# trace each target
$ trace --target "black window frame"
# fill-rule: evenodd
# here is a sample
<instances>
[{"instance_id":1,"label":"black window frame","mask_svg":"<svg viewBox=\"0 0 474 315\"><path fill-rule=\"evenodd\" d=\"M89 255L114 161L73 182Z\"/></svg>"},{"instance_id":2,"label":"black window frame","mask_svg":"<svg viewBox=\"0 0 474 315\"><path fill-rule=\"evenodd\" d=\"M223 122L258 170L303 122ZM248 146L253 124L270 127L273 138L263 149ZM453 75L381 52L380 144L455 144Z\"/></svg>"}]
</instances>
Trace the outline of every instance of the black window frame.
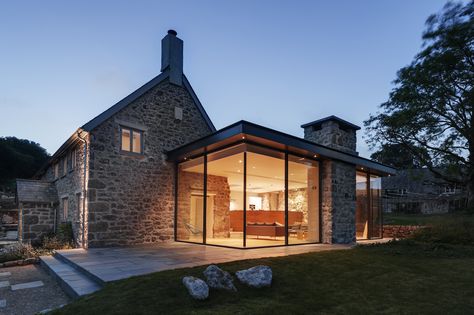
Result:
<instances>
[{"instance_id":1,"label":"black window frame","mask_svg":"<svg viewBox=\"0 0 474 315\"><path fill-rule=\"evenodd\" d=\"M136 155L140 156L144 155L144 131L142 130L126 126L120 126L119 140L119 144L120 148L119 149L120 153L130 155ZM130 147L130 151L124 150L123 151L122 140L122 136L123 130L128 130L130 133L130 141L129 145ZM134 152L133 149L133 134L135 133L139 133L140 135L140 152Z\"/></svg>"}]
</instances>

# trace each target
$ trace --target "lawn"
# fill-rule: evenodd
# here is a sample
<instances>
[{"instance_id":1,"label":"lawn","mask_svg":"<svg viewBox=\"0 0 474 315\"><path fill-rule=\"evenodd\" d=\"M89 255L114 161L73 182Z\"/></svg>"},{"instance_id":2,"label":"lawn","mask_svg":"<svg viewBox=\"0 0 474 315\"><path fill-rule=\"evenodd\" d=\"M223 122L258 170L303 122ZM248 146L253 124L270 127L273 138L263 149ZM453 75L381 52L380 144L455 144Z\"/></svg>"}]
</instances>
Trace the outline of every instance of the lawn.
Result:
<instances>
[{"instance_id":1,"label":"lawn","mask_svg":"<svg viewBox=\"0 0 474 315\"><path fill-rule=\"evenodd\" d=\"M313 253L284 257L234 262L220 265L224 269L232 272L259 264L269 265L273 268L274 279L272 287L264 289L250 289L237 283L238 293L211 291L208 301L196 301L189 297L180 279L187 274L202 277L203 267L160 272L145 276L136 277L108 284L104 289L90 296L81 299L59 310L54 314L372 314L376 313L395 314L472 314L474 309L474 247L443 244L424 244L408 240L379 245L370 245L347 250Z\"/></svg>"},{"instance_id":2,"label":"lawn","mask_svg":"<svg viewBox=\"0 0 474 315\"><path fill-rule=\"evenodd\" d=\"M454 214L450 213L444 214L435 214L431 215L423 214L415 214L393 213L383 213L383 220L385 225L426 225L437 224L443 221L452 219L463 215L459 214Z\"/></svg>"}]
</instances>

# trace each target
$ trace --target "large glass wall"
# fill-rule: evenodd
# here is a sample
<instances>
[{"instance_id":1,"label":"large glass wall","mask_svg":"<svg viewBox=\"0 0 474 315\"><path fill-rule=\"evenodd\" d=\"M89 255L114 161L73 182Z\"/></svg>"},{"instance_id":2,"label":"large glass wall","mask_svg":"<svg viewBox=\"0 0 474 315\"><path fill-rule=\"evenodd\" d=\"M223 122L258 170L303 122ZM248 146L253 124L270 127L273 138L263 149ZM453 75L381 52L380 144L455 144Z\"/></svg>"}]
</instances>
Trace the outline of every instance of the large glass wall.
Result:
<instances>
[{"instance_id":1,"label":"large glass wall","mask_svg":"<svg viewBox=\"0 0 474 315\"><path fill-rule=\"evenodd\" d=\"M233 247L258 247L291 244L316 243L320 241L319 202L319 167L317 161L288 154L254 145L242 144L208 154L202 157L180 163L178 167L178 178L176 240Z\"/></svg>"},{"instance_id":2,"label":"large glass wall","mask_svg":"<svg viewBox=\"0 0 474 315\"><path fill-rule=\"evenodd\" d=\"M244 146L242 145L213 153L208 155L207 160L207 190L208 200L206 218L206 243L226 246L243 247L243 211L244 163Z\"/></svg>"},{"instance_id":3,"label":"large glass wall","mask_svg":"<svg viewBox=\"0 0 474 315\"><path fill-rule=\"evenodd\" d=\"M284 153L252 146L248 148L247 156L246 187L246 247L270 246L275 245L285 245L286 226L285 225L285 157Z\"/></svg>"},{"instance_id":4,"label":"large glass wall","mask_svg":"<svg viewBox=\"0 0 474 315\"><path fill-rule=\"evenodd\" d=\"M367 174L363 172L357 172L356 175L356 230L356 239L369 239L369 228L368 193L367 178Z\"/></svg>"},{"instance_id":5,"label":"large glass wall","mask_svg":"<svg viewBox=\"0 0 474 315\"><path fill-rule=\"evenodd\" d=\"M382 220L381 197L381 179L380 177L363 172L356 172L356 238L360 240L365 239L378 238L382 238Z\"/></svg>"},{"instance_id":6,"label":"large glass wall","mask_svg":"<svg viewBox=\"0 0 474 315\"><path fill-rule=\"evenodd\" d=\"M320 241L320 228L319 197L319 169L318 162L305 158L289 155L288 158L288 233L288 244L312 243Z\"/></svg>"},{"instance_id":7,"label":"large glass wall","mask_svg":"<svg viewBox=\"0 0 474 315\"><path fill-rule=\"evenodd\" d=\"M382 238L382 220L381 197L381 178L372 174L370 177L370 181L371 203L370 201L371 209L371 238Z\"/></svg>"},{"instance_id":8,"label":"large glass wall","mask_svg":"<svg viewBox=\"0 0 474 315\"><path fill-rule=\"evenodd\" d=\"M176 225L176 240L195 242L198 243L203 243L204 217L204 158L200 157L186 162L180 163L178 167L178 195Z\"/></svg>"}]
</instances>

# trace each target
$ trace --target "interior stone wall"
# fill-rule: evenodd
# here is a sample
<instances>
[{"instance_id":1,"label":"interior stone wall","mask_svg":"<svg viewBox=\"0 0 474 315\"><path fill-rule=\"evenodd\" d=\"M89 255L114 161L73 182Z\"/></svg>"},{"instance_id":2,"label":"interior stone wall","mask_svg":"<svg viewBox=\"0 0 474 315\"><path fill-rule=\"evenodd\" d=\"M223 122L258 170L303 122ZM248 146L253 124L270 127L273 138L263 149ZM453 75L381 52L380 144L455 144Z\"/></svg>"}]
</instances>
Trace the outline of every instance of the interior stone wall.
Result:
<instances>
[{"instance_id":1,"label":"interior stone wall","mask_svg":"<svg viewBox=\"0 0 474 315\"><path fill-rule=\"evenodd\" d=\"M174 235L174 163L168 162L166 152L209 134L212 132L187 90L183 87L171 84L166 80L148 91L136 100L91 131L88 191L89 224L88 235L89 247L95 247L140 244L172 240ZM144 155L122 153L120 149L120 126L126 124L140 127L144 132ZM175 119L175 107L182 109L182 120Z\"/></svg>"},{"instance_id":2,"label":"interior stone wall","mask_svg":"<svg viewBox=\"0 0 474 315\"><path fill-rule=\"evenodd\" d=\"M207 231L208 237L230 237L230 187L228 183L228 178L214 175L207 175L207 191L214 201L213 231ZM184 226L183 222L189 222L189 218L191 209L191 195L194 193L199 194L203 194L204 190L204 175L199 173L189 172L182 172L179 174L178 187L178 225L177 236L179 240L184 240L189 238L189 232Z\"/></svg>"}]
</instances>

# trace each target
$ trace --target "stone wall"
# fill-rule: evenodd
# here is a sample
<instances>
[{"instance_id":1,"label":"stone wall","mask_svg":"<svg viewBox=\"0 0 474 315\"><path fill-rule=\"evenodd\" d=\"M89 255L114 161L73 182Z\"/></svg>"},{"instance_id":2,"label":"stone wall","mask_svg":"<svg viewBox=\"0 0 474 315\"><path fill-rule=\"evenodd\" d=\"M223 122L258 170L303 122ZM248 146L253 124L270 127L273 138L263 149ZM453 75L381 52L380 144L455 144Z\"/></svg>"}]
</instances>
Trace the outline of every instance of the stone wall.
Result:
<instances>
[{"instance_id":1,"label":"stone wall","mask_svg":"<svg viewBox=\"0 0 474 315\"><path fill-rule=\"evenodd\" d=\"M383 237L386 238L407 238L411 236L416 231L424 227L422 226L413 226L391 225L384 225L383 228Z\"/></svg>"},{"instance_id":2,"label":"stone wall","mask_svg":"<svg viewBox=\"0 0 474 315\"><path fill-rule=\"evenodd\" d=\"M88 187L88 204L89 218L88 241L90 247L138 244L172 240L174 233L174 164L165 160L167 151L207 135L212 132L185 88L171 84L166 80L153 88L129 105L104 122L90 133L90 163ZM144 155L125 154L120 152L120 125L132 127L143 131L144 143ZM183 110L183 120L175 120L175 106Z\"/></svg>"},{"instance_id":3,"label":"stone wall","mask_svg":"<svg viewBox=\"0 0 474 315\"><path fill-rule=\"evenodd\" d=\"M356 154L356 130L346 130L339 128L339 124L334 121L328 121L323 123L320 129L318 128L316 129L311 126L304 129L304 139L326 146L342 151L353 154Z\"/></svg>"},{"instance_id":4,"label":"stone wall","mask_svg":"<svg viewBox=\"0 0 474 315\"><path fill-rule=\"evenodd\" d=\"M212 175L208 175L207 180L207 192L213 200L213 227L212 231L207 231L207 237L230 237L230 188L226 177ZM203 194L204 189L203 182L203 174L188 172L181 172L179 176L178 185L178 203L179 207L178 214L178 227L177 236L179 240L185 240L189 238L189 231L184 227L184 222L190 222L191 200L192 193L199 194ZM202 227L196 227L198 228L202 230Z\"/></svg>"},{"instance_id":5,"label":"stone wall","mask_svg":"<svg viewBox=\"0 0 474 315\"><path fill-rule=\"evenodd\" d=\"M49 167L41 179L53 182L55 184L58 194L59 202L56 221L59 222L71 222L75 242L77 246L81 246L83 231L86 227L83 220L84 212L82 211L83 207L83 203L84 171L84 163L88 164L84 159L84 155L88 156L88 152L87 148L83 142L79 142L66 152L63 156L59 158L59 178L54 178L54 164ZM69 167L65 175L63 172L63 160L74 150L75 152L75 160L74 167L70 168ZM68 203L68 214L67 219L63 219L63 203L67 201Z\"/></svg>"},{"instance_id":6,"label":"stone wall","mask_svg":"<svg viewBox=\"0 0 474 315\"><path fill-rule=\"evenodd\" d=\"M321 177L322 185L321 189L322 233L322 243L352 243L356 241L355 226L355 215L356 203L355 199L356 187L356 170L354 165L342 163L338 161L324 160L321 164Z\"/></svg>"},{"instance_id":7,"label":"stone wall","mask_svg":"<svg viewBox=\"0 0 474 315\"><path fill-rule=\"evenodd\" d=\"M41 203L22 203L18 206L20 207L19 230L18 233L20 241L29 241L34 244L40 242L44 236L54 231L55 223L55 219L54 215L57 208L57 204Z\"/></svg>"}]
</instances>

